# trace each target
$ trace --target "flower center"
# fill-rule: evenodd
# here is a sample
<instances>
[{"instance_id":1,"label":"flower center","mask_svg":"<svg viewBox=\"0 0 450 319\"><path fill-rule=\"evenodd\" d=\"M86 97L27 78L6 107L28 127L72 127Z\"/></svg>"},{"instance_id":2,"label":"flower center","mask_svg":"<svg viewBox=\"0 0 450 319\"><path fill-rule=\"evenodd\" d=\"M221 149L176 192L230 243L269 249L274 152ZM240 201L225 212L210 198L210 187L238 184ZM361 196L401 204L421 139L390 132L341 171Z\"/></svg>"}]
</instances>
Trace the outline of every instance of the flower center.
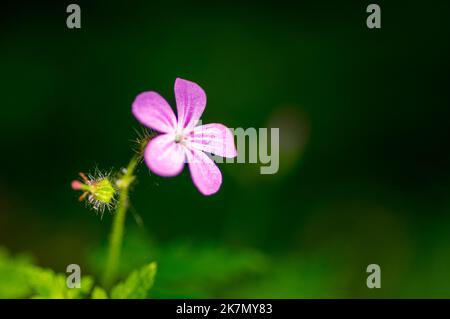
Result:
<instances>
[{"instance_id":1,"label":"flower center","mask_svg":"<svg viewBox=\"0 0 450 319\"><path fill-rule=\"evenodd\" d=\"M182 143L184 139L184 136L181 134L176 134L175 137L175 142L178 143Z\"/></svg>"}]
</instances>

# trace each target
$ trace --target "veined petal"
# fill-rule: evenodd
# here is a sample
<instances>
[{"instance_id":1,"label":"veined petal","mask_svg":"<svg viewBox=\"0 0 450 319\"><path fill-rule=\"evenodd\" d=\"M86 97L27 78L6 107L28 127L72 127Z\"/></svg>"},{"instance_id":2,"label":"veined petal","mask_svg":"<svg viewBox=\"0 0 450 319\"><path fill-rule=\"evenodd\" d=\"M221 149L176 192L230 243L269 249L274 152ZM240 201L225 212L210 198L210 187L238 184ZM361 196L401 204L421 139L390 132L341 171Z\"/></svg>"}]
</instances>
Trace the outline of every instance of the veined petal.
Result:
<instances>
[{"instance_id":1,"label":"veined petal","mask_svg":"<svg viewBox=\"0 0 450 319\"><path fill-rule=\"evenodd\" d=\"M175 142L172 134L164 134L156 137L151 140L146 147L144 154L145 163L151 171L158 175L166 177L176 176L182 171L185 160L185 146Z\"/></svg>"},{"instance_id":2,"label":"veined petal","mask_svg":"<svg viewBox=\"0 0 450 319\"><path fill-rule=\"evenodd\" d=\"M132 105L132 112L136 119L144 125L157 131L164 133L172 132L175 131L176 123L176 118L172 109L165 99L155 92L143 92L136 97Z\"/></svg>"},{"instance_id":3,"label":"veined petal","mask_svg":"<svg viewBox=\"0 0 450 319\"><path fill-rule=\"evenodd\" d=\"M206 106L206 95L204 91L200 86L193 82L178 78L175 80L175 86L174 88L177 106L178 128L187 132L195 126L200 118Z\"/></svg>"},{"instance_id":4,"label":"veined petal","mask_svg":"<svg viewBox=\"0 0 450 319\"><path fill-rule=\"evenodd\" d=\"M186 137L188 143L187 145L192 148L224 157L228 157L232 158L237 156L237 153L232 132L224 125L212 123L195 127Z\"/></svg>"},{"instance_id":5,"label":"veined petal","mask_svg":"<svg viewBox=\"0 0 450 319\"><path fill-rule=\"evenodd\" d=\"M204 153L200 151L193 149L186 149L186 155L188 160L188 164L192 179L194 184L201 193L206 196L211 195L217 192L220 188L222 181L222 176L220 171L216 164Z\"/></svg>"}]
</instances>

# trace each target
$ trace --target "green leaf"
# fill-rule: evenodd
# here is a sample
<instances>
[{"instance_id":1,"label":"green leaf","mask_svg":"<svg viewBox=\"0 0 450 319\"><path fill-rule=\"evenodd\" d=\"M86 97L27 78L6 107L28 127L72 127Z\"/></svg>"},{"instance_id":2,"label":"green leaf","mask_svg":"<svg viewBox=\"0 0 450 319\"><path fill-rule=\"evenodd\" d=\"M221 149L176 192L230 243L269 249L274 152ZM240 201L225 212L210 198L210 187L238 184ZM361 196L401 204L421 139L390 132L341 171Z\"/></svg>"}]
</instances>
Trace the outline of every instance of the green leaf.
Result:
<instances>
[{"instance_id":1,"label":"green leaf","mask_svg":"<svg viewBox=\"0 0 450 319\"><path fill-rule=\"evenodd\" d=\"M103 288L96 286L93 291L91 297L91 299L107 299L108 297L106 292Z\"/></svg>"},{"instance_id":2,"label":"green leaf","mask_svg":"<svg viewBox=\"0 0 450 319\"><path fill-rule=\"evenodd\" d=\"M15 257L10 256L4 248L0 247L0 299L9 298L24 298L29 296L32 292L30 287L29 287L26 275L28 267L32 267L31 259L28 256L24 255L15 256Z\"/></svg>"},{"instance_id":3,"label":"green leaf","mask_svg":"<svg viewBox=\"0 0 450 319\"><path fill-rule=\"evenodd\" d=\"M91 290L94 281L89 277L81 277L81 288L68 288L66 282L66 274L58 274L49 269L44 269L34 266L28 268L27 273L28 283L34 293L33 298L70 299L86 298Z\"/></svg>"},{"instance_id":4,"label":"green leaf","mask_svg":"<svg viewBox=\"0 0 450 319\"><path fill-rule=\"evenodd\" d=\"M153 285L157 267L156 263L152 262L138 270L132 272L125 281L120 283L113 288L111 292L111 297L115 299L123 299L127 298L136 299L140 299L147 298L149 291Z\"/></svg>"},{"instance_id":5,"label":"green leaf","mask_svg":"<svg viewBox=\"0 0 450 319\"><path fill-rule=\"evenodd\" d=\"M87 298L94 282L90 277L81 277L81 288L68 288L66 282L66 274L58 274L49 269L44 269L32 264L30 258L25 255L13 256L9 256L5 249L0 248L0 298L24 298L28 297L37 298L67 298L71 299L76 298Z\"/></svg>"}]
</instances>

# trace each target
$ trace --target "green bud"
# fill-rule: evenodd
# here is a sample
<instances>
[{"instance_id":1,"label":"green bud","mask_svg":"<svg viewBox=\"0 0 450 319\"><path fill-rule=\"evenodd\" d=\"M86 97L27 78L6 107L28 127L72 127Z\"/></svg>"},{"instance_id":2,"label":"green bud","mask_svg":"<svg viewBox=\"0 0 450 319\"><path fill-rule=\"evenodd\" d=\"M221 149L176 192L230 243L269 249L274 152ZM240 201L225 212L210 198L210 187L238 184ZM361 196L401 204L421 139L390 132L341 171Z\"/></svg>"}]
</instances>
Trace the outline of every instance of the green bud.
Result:
<instances>
[{"instance_id":1,"label":"green bud","mask_svg":"<svg viewBox=\"0 0 450 319\"><path fill-rule=\"evenodd\" d=\"M100 202L105 205L107 205L111 204L114 198L115 192L115 190L112 184L108 178L104 178L98 181L97 181L91 185L90 186L90 191L91 195L95 200Z\"/></svg>"},{"instance_id":2,"label":"green bud","mask_svg":"<svg viewBox=\"0 0 450 319\"><path fill-rule=\"evenodd\" d=\"M102 213L106 208L111 209L115 201L116 190L111 181L109 176L98 173L96 177L92 176L87 177L84 173L80 173L83 182L77 180L73 181L71 185L74 190L80 190L84 192L79 199L81 201L87 198L87 202L96 210Z\"/></svg>"}]
</instances>

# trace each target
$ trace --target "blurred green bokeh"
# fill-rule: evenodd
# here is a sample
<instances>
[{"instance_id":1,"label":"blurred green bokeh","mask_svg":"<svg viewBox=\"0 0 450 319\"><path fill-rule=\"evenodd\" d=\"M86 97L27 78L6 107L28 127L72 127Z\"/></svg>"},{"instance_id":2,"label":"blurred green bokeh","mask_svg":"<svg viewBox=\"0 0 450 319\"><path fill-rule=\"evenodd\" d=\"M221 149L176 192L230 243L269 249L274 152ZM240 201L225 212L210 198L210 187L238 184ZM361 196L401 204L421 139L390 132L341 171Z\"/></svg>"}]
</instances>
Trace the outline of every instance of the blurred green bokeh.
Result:
<instances>
[{"instance_id":1,"label":"blurred green bokeh","mask_svg":"<svg viewBox=\"0 0 450 319\"><path fill-rule=\"evenodd\" d=\"M70 263L78 263L88 275L102 272L101 247L109 232L112 216L106 213L102 219L76 201L78 195L70 189L70 182L80 171L117 169L128 162L136 129L141 129L129 110L135 95L148 89L161 93L174 107L173 84L176 76L195 81L205 89L209 101L202 122L219 122L231 127L280 127L280 173L273 175L259 175L260 164L221 164L224 182L218 195L205 198L193 186L187 168L179 177L167 179L150 174L145 166L140 167L139 180L132 192L132 212L128 213L124 273L153 259L159 262L153 297L450 297L450 280L446 280L450 266L450 110L449 106L450 62L450 3L377 1L382 9L382 29L370 31L365 24L367 2L318 1L288 3L251 1L189 4L181 1L102 2L80 1L83 28L71 31L65 26L67 2L2 4L0 24L1 106L0 244L14 254L25 252L32 255L38 264L63 273ZM366 267L373 262L382 268L382 289L369 290L366 286ZM137 227L133 215L142 219L142 225Z\"/></svg>"}]
</instances>

